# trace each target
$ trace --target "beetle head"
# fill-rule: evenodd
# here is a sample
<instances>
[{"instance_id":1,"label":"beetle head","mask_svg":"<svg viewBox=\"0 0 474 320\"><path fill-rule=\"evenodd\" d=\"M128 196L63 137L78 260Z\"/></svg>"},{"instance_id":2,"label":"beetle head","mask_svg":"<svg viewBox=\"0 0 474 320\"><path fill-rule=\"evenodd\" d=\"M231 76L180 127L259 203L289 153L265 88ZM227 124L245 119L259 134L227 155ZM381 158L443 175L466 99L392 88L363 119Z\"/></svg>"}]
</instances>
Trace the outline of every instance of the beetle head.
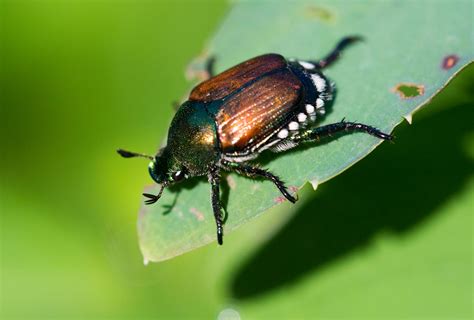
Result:
<instances>
[{"instance_id":1,"label":"beetle head","mask_svg":"<svg viewBox=\"0 0 474 320\"><path fill-rule=\"evenodd\" d=\"M174 158L168 153L166 148L163 148L155 157L139 153L127 151L120 149L116 151L124 158L143 157L151 160L149 167L149 174L156 183L161 184L161 188L158 194L156 195L145 193L143 195L150 199L145 201L146 204L152 204L159 200L165 187L183 180L188 177L188 171L181 165L179 161L173 160Z\"/></svg>"},{"instance_id":2,"label":"beetle head","mask_svg":"<svg viewBox=\"0 0 474 320\"><path fill-rule=\"evenodd\" d=\"M188 177L187 170L176 161L173 161L173 159L168 153L166 148L158 153L149 164L149 171L150 175L155 182L159 184L163 184L167 186L181 181Z\"/></svg>"}]
</instances>

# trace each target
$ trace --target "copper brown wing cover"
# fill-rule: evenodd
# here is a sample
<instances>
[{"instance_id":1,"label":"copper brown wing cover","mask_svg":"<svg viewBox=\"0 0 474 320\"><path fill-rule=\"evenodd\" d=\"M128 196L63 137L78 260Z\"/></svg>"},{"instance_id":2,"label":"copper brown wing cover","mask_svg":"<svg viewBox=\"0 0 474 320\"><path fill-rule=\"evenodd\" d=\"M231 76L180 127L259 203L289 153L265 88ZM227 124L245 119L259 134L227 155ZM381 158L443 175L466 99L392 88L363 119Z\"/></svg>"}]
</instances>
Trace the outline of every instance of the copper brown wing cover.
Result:
<instances>
[{"instance_id":1,"label":"copper brown wing cover","mask_svg":"<svg viewBox=\"0 0 474 320\"><path fill-rule=\"evenodd\" d=\"M222 149L226 153L243 151L261 141L283 126L293 114L300 102L302 93L302 84L298 78L289 70L285 68L280 71L269 74L254 82L244 89L230 97L224 102L216 116L216 121L218 128L218 133Z\"/></svg>"},{"instance_id":2,"label":"copper brown wing cover","mask_svg":"<svg viewBox=\"0 0 474 320\"><path fill-rule=\"evenodd\" d=\"M275 54L266 54L243 62L200 84L193 89L188 100L206 102L221 99L240 88L248 82L254 80L266 73L285 67L287 63L285 59L281 55Z\"/></svg>"}]
</instances>

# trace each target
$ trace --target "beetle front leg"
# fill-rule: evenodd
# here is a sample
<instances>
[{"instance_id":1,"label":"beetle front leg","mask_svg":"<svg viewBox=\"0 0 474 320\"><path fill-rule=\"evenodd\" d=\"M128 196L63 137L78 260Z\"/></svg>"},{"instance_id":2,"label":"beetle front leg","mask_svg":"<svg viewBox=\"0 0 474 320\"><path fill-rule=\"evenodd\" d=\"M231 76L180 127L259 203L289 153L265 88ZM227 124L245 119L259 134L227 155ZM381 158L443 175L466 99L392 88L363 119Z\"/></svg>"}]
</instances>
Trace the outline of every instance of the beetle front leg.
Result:
<instances>
[{"instance_id":1,"label":"beetle front leg","mask_svg":"<svg viewBox=\"0 0 474 320\"><path fill-rule=\"evenodd\" d=\"M259 168L244 164L231 162L223 160L221 163L223 169L227 171L233 171L244 176L252 178L256 178L260 177L273 182L286 199L293 203L294 203L298 200L290 194L287 189L283 181L281 181L279 177L264 169Z\"/></svg>"},{"instance_id":2,"label":"beetle front leg","mask_svg":"<svg viewBox=\"0 0 474 320\"><path fill-rule=\"evenodd\" d=\"M365 124L352 122L347 122L343 120L340 122L323 126L312 129L299 133L292 137L292 140L298 143L303 142L314 141L314 140L318 141L322 138L329 137L335 134L343 132L349 133L356 132L361 132L366 133L384 140L388 140L390 141L394 139L394 136L385 133L381 131L374 127Z\"/></svg>"},{"instance_id":3,"label":"beetle front leg","mask_svg":"<svg viewBox=\"0 0 474 320\"><path fill-rule=\"evenodd\" d=\"M211 201L217 228L217 236L218 244L221 245L223 244L223 222L222 207L220 201L220 192L219 185L220 181L219 168L214 168L210 170L208 177L211 187Z\"/></svg>"}]
</instances>

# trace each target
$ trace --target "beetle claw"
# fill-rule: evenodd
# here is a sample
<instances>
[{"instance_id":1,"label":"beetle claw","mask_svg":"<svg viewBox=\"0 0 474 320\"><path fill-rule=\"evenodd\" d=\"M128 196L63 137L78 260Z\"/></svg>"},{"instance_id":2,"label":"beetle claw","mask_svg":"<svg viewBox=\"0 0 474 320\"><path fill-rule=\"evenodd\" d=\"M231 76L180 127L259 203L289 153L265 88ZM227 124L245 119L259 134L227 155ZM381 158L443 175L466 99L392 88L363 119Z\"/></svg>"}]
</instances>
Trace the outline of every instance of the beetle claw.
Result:
<instances>
[{"instance_id":1,"label":"beetle claw","mask_svg":"<svg viewBox=\"0 0 474 320\"><path fill-rule=\"evenodd\" d=\"M158 201L159 197L155 195L146 193L143 193L143 195L148 198L149 198L149 199L145 201L145 204L149 205L154 203Z\"/></svg>"},{"instance_id":2,"label":"beetle claw","mask_svg":"<svg viewBox=\"0 0 474 320\"><path fill-rule=\"evenodd\" d=\"M298 198L297 194L296 197L294 197L291 195L285 197L292 203L295 204L296 202L297 200L298 202Z\"/></svg>"},{"instance_id":3,"label":"beetle claw","mask_svg":"<svg viewBox=\"0 0 474 320\"><path fill-rule=\"evenodd\" d=\"M149 205L154 203L158 201L160 199L164 189L166 186L166 184L162 184L161 188L158 194L156 195L151 194L147 193L143 193L143 197L144 196L150 199L148 200L147 201L146 199L145 204Z\"/></svg>"}]
</instances>

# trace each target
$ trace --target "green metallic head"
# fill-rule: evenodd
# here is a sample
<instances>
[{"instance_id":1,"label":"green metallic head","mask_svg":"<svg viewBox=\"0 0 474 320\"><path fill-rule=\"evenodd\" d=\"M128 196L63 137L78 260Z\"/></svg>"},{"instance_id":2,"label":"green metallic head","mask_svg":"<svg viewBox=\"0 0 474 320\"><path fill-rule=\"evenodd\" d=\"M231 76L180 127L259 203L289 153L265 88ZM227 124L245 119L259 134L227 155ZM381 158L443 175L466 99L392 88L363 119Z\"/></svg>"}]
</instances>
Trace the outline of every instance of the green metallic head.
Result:
<instances>
[{"instance_id":1,"label":"green metallic head","mask_svg":"<svg viewBox=\"0 0 474 320\"><path fill-rule=\"evenodd\" d=\"M188 177L188 169L178 161L175 160L170 153L167 148L164 148L153 158L148 167L150 175L155 182L159 184L167 185L181 181Z\"/></svg>"},{"instance_id":2,"label":"green metallic head","mask_svg":"<svg viewBox=\"0 0 474 320\"><path fill-rule=\"evenodd\" d=\"M180 181L188 177L187 169L182 166L179 162L173 161L174 160L170 155L166 148L163 148L155 157L139 153L127 151L120 149L116 150L121 156L127 158L138 157L142 157L152 160L148 166L150 175L156 183L161 184L161 188L158 194L156 195L145 193L143 195L150 198L144 202L149 205L159 200L165 187L169 186L169 185Z\"/></svg>"},{"instance_id":3,"label":"green metallic head","mask_svg":"<svg viewBox=\"0 0 474 320\"><path fill-rule=\"evenodd\" d=\"M150 199L145 202L148 204L156 202L160 197L165 187L179 182L191 177L205 175L209 173L209 167L213 165L218 161L220 156L217 139L216 126L214 119L201 104L187 101L177 111L169 129L167 145L159 151L156 156L151 156L119 149L118 153L125 158L138 157L144 157L151 160L148 167L149 173L152 178L156 183L161 184L161 189L158 195L143 194Z\"/></svg>"}]
</instances>

